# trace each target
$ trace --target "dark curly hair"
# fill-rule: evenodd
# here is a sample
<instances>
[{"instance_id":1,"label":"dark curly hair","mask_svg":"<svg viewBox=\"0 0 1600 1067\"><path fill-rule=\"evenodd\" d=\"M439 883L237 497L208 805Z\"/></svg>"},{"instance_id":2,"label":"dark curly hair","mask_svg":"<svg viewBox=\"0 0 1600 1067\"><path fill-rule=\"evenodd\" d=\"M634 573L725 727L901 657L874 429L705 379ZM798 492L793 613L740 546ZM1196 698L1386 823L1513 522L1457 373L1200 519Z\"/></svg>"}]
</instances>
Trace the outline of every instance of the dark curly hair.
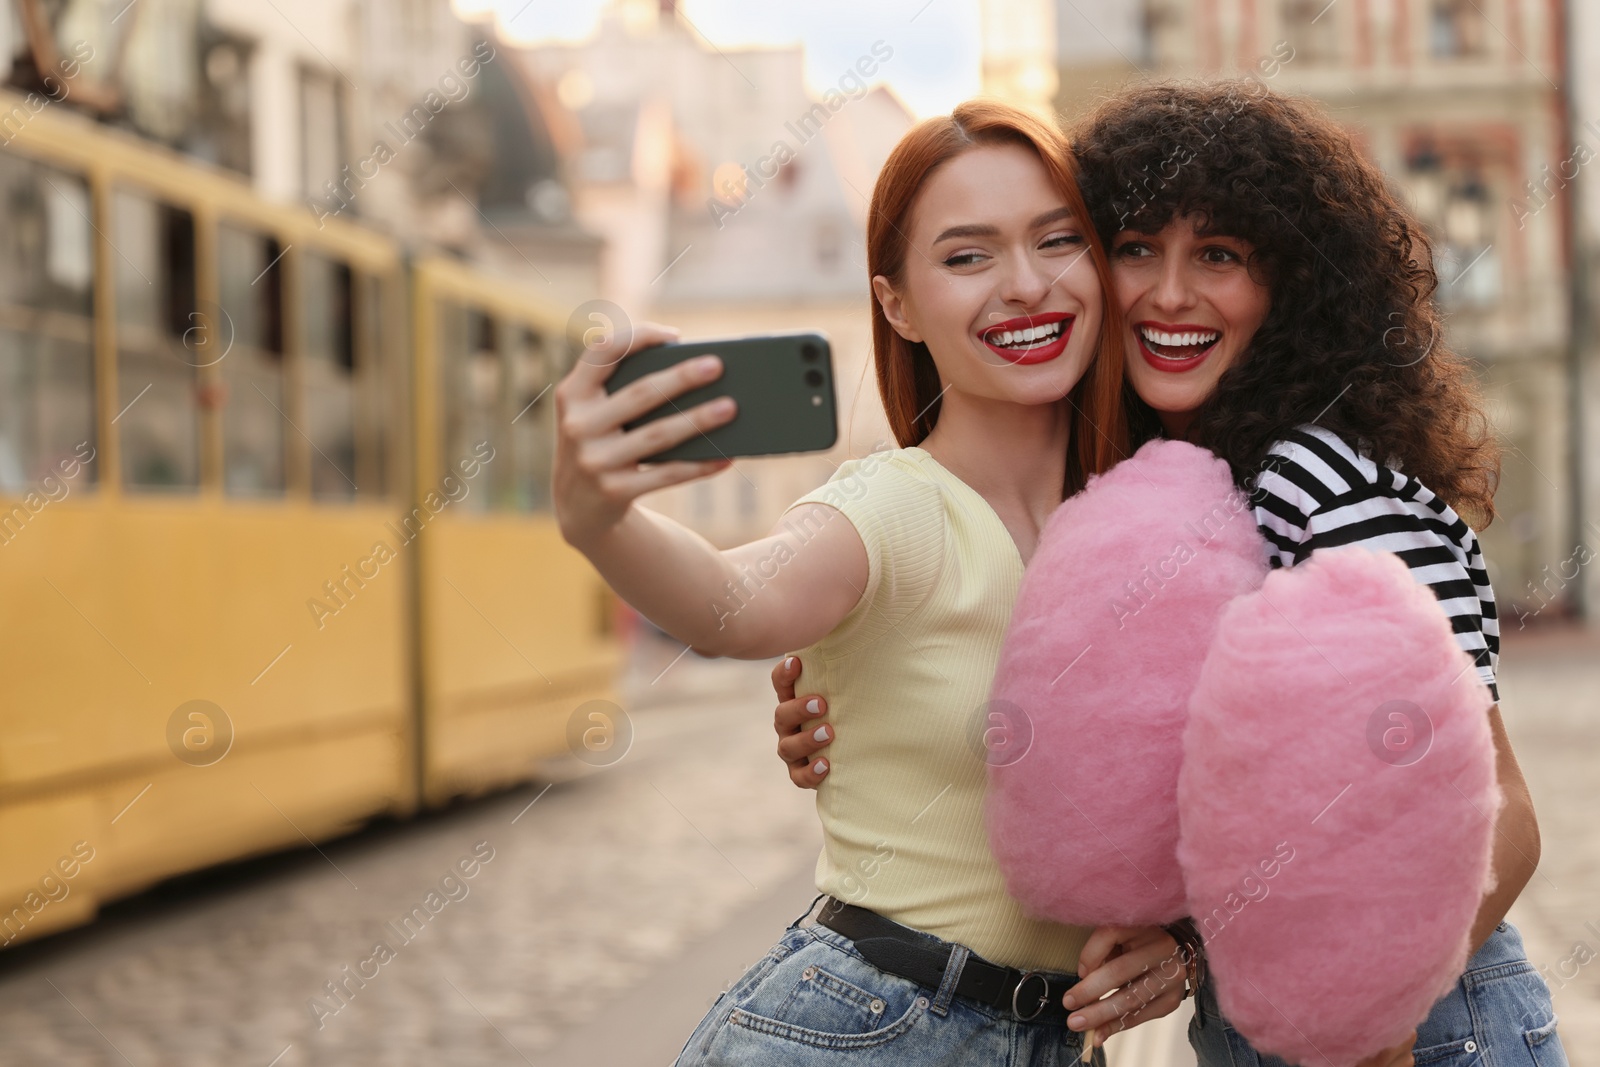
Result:
<instances>
[{"instance_id":1,"label":"dark curly hair","mask_svg":"<svg viewBox=\"0 0 1600 1067\"><path fill-rule=\"evenodd\" d=\"M1249 267L1271 290L1271 308L1243 357L1225 372L1192 423L1189 438L1228 460L1239 486L1247 488L1273 445L1295 427L1314 421L1374 459L1416 478L1479 528L1492 521L1500 458L1469 363L1443 343L1432 248L1421 226L1344 131L1317 106L1243 80L1157 83L1121 92L1088 114L1073 133L1085 197L1107 248L1120 230L1156 233L1173 220L1196 215L1204 232L1241 238L1254 248ZM1128 401L1135 428L1143 438L1160 433L1154 414L1129 389Z\"/></svg>"}]
</instances>

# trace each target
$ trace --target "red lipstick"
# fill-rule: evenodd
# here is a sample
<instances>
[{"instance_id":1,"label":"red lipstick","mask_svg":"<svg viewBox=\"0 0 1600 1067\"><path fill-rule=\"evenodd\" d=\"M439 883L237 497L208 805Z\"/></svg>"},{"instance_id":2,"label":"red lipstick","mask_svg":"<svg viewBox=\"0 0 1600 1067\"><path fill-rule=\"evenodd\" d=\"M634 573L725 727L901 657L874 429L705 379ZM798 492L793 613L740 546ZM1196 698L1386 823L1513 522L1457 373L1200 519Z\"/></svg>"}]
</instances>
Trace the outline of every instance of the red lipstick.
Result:
<instances>
[{"instance_id":1,"label":"red lipstick","mask_svg":"<svg viewBox=\"0 0 1600 1067\"><path fill-rule=\"evenodd\" d=\"M979 333L980 340L992 351L1007 362L1014 365L1029 365L1042 363L1057 358L1064 350L1070 337L1075 315L1053 312L1017 317L987 327ZM1032 329L1036 331L1043 330L1045 335L1027 343L1014 335L1008 344L999 343L1002 338ZM1059 332L1048 329L1060 323Z\"/></svg>"},{"instance_id":2,"label":"red lipstick","mask_svg":"<svg viewBox=\"0 0 1600 1067\"><path fill-rule=\"evenodd\" d=\"M1195 369L1205 361L1220 340L1222 331L1214 327L1195 324L1169 324L1146 320L1133 324L1137 347L1147 363L1155 369L1169 373L1181 373ZM1168 344L1146 337L1147 331L1169 336L1196 335L1209 339L1186 344Z\"/></svg>"}]
</instances>

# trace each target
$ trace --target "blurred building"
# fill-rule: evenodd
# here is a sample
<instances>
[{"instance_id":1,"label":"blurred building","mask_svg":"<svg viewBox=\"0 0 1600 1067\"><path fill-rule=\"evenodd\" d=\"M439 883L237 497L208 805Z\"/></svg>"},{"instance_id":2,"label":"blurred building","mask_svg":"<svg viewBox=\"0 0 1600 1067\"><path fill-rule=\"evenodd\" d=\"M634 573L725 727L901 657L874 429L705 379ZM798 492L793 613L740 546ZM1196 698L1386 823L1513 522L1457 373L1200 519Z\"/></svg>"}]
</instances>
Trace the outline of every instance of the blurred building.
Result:
<instances>
[{"instance_id":1,"label":"blurred building","mask_svg":"<svg viewBox=\"0 0 1600 1067\"><path fill-rule=\"evenodd\" d=\"M57 68L76 59L82 69L62 103L243 177L268 199L302 203L319 217L353 218L398 236L416 249L445 249L538 285L563 303L579 300L598 284L599 241L573 223L549 107L483 29L456 17L448 0L141 0L133 4L83 0L10 0L0 18L0 53L7 57L11 88L43 91L63 83Z\"/></svg>"},{"instance_id":2,"label":"blurred building","mask_svg":"<svg viewBox=\"0 0 1600 1067\"><path fill-rule=\"evenodd\" d=\"M658 503L722 541L765 532L785 505L826 478L842 456L887 442L869 374L868 292L864 270L864 219L876 170L912 118L874 75L894 58L892 43L879 41L827 85L806 89L799 47L720 50L700 38L669 0L613 0L596 37L584 43L518 50L497 37L490 8L441 0L136 0L11 0L0 15L0 52L9 58L9 87L57 96L65 64L74 65L63 107L234 174L271 200L302 205L319 219L351 220L398 237L415 254L444 251L522 283L564 316L601 297L634 318L673 321L690 337L820 328L832 337L843 417L839 445L830 456L748 461L713 481L664 495ZM472 401L491 408L506 382L501 339L466 324L451 335L473 367ZM158 424L168 408L188 410L195 400L175 384L168 399L140 405L139 416Z\"/></svg>"},{"instance_id":3,"label":"blurred building","mask_svg":"<svg viewBox=\"0 0 1600 1067\"><path fill-rule=\"evenodd\" d=\"M1591 4L1572 4L1569 10L1566 37L1569 108L1569 138L1562 144L1567 150L1553 169L1554 194L1567 196L1572 220L1571 242L1574 277L1574 366L1576 382L1572 397L1575 425L1572 453L1576 460L1577 524L1576 541L1590 550L1580 556L1581 568L1566 560L1556 568L1555 580L1576 587L1582 593L1582 603L1592 619L1600 601L1600 533L1600 324L1596 317L1600 312L1600 182L1596 169L1600 164L1600 9Z\"/></svg>"},{"instance_id":4,"label":"blurred building","mask_svg":"<svg viewBox=\"0 0 1600 1067\"><path fill-rule=\"evenodd\" d=\"M607 239L601 293L632 320L652 319L677 325L687 339L817 329L831 336L840 413L840 442L826 455L742 460L728 473L652 497L649 504L687 522L722 544L764 535L788 504L826 479L840 460L889 441L870 371L870 324L864 245L866 207L879 166L911 122L908 110L884 88L871 88L877 70L893 60L893 46L881 41L814 95L805 86L800 48L717 49L701 39L669 0L644 4L625 0L609 7L596 37L588 43L532 47L522 56L532 81L550 88L572 116L566 129L574 212L584 225Z\"/></svg>"},{"instance_id":5,"label":"blurred building","mask_svg":"<svg viewBox=\"0 0 1600 1067\"><path fill-rule=\"evenodd\" d=\"M1057 0L983 0L980 10L982 47L982 80L984 91L1047 117L1053 114L1059 79L1059 56L1067 54L1057 44L1058 6Z\"/></svg>"},{"instance_id":6,"label":"blurred building","mask_svg":"<svg viewBox=\"0 0 1600 1067\"><path fill-rule=\"evenodd\" d=\"M1580 419L1575 418L1572 310L1572 217L1567 187L1575 148L1567 129L1566 92L1570 70L1585 71L1577 57L1569 68L1563 41L1582 49L1583 34L1566 34L1561 4L1456 0L1330 3L1325 0L1146 0L1141 4L1091 0L1055 0L1060 73L1056 109L1069 124L1102 94L1138 76L1253 76L1274 88L1324 101L1403 192L1436 239L1441 289L1451 345L1477 362L1505 453L1496 521L1482 536L1508 630L1524 619L1544 621L1571 612L1579 602L1574 559L1584 536L1600 551L1600 533L1580 522L1577 500ZM1592 150L1600 153L1600 134L1579 131Z\"/></svg>"}]
</instances>

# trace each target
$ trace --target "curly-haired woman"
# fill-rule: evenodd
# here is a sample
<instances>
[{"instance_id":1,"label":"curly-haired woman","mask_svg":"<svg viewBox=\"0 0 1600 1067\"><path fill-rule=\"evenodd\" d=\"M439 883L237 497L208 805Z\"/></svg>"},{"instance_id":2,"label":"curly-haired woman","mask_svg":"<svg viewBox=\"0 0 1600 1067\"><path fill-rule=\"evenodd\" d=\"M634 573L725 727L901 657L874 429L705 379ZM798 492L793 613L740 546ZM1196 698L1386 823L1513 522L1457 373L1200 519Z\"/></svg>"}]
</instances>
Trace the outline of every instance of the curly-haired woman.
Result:
<instances>
[{"instance_id":1,"label":"curly-haired woman","mask_svg":"<svg viewBox=\"0 0 1600 1067\"><path fill-rule=\"evenodd\" d=\"M1275 566L1295 566L1317 548L1356 544L1396 553L1438 597L1485 684L1494 692L1498 631L1493 596L1473 527L1491 522L1498 455L1466 362L1441 342L1432 249L1425 234L1349 136L1319 108L1249 83L1152 84L1113 97L1084 120L1075 139L1086 199L1107 247L1127 332L1126 397L1134 441L1160 435L1200 443L1228 461L1241 488L1248 490ZM1496 705L1490 713L1504 804L1495 820L1494 888L1484 896L1470 937L1475 952L1454 991L1438 1002L1411 1042L1371 1058L1371 1064L1522 1062L1564 1064L1548 991L1504 916L1535 870L1540 845L1532 803ZM792 697L799 663L790 659L774 670L781 752L797 785L815 786L829 770L814 731L827 704L810 694ZM1203 1065L1282 1064L1257 1052L1218 1016L1214 993L1203 986L1190 1036ZM1068 1025L1096 1026L1109 1005L1125 1027L1171 1009L1148 1010L1141 987L1131 983ZM1068 994L1068 1008L1080 1008L1125 983L1113 960Z\"/></svg>"}]
</instances>

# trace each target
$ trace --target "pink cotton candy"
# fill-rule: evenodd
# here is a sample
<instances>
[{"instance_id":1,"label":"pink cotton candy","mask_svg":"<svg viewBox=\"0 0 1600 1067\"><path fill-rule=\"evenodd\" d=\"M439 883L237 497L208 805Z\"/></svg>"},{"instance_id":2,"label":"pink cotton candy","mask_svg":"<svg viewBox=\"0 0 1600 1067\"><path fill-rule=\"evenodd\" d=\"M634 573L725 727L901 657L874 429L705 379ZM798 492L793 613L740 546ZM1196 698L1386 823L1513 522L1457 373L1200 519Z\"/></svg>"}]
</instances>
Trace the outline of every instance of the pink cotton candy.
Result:
<instances>
[{"instance_id":1,"label":"pink cotton candy","mask_svg":"<svg viewBox=\"0 0 1600 1067\"><path fill-rule=\"evenodd\" d=\"M1227 465L1205 450L1180 442L1150 442L1060 507L1051 518L1023 581L994 684L991 715L1015 736L1031 728L1032 741L1024 756L992 751L987 817L991 848L1013 896L1030 914L1073 925L1170 923L1185 914L1185 894L1175 852L1178 835L1176 791L1188 701L1224 603L1259 586L1267 570L1265 549L1247 501L1233 486Z\"/></svg>"},{"instance_id":2,"label":"pink cotton candy","mask_svg":"<svg viewBox=\"0 0 1600 1067\"><path fill-rule=\"evenodd\" d=\"M1182 826L1179 852L1192 914L1201 927L1222 1013L1259 1051L1315 1067L1346 1067L1405 1038L1460 975L1467 958L1469 930L1491 874L1492 823L1501 802L1487 712L1491 700L1436 599L1394 555L1349 548L1314 552L1305 564L1273 573L1260 589L1228 606L1194 692L1177 796Z\"/></svg>"}]
</instances>

